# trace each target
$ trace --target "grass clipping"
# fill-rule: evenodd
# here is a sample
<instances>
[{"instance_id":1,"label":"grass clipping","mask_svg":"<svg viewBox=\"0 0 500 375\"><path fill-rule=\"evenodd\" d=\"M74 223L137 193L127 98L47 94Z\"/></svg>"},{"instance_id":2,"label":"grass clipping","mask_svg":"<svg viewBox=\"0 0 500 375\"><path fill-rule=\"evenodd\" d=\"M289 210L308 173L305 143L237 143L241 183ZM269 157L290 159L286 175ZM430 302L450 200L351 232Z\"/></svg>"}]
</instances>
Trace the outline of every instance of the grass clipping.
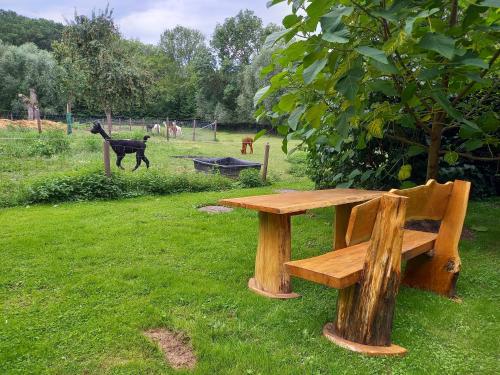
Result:
<instances>
[{"instance_id":1,"label":"grass clipping","mask_svg":"<svg viewBox=\"0 0 500 375\"><path fill-rule=\"evenodd\" d=\"M156 328L145 331L144 334L158 344L160 348L163 352L168 363L175 369L193 369L196 364L196 357L188 337L180 332L176 332L163 328Z\"/></svg>"}]
</instances>

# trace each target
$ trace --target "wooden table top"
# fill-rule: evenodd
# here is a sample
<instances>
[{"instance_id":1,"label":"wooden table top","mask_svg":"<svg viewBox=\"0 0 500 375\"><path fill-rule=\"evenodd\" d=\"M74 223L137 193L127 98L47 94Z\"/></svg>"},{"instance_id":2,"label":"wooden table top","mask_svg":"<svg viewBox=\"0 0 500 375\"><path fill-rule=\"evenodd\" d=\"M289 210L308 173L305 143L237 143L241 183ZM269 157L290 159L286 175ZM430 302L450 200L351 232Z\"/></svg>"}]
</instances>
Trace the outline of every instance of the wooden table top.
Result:
<instances>
[{"instance_id":1,"label":"wooden table top","mask_svg":"<svg viewBox=\"0 0 500 375\"><path fill-rule=\"evenodd\" d=\"M366 201L380 196L386 192L382 191L365 190L353 189L340 189L335 189L308 191L301 191L276 194L223 199L218 202L225 206L240 207L265 212L279 214L291 214L301 212L305 210Z\"/></svg>"}]
</instances>

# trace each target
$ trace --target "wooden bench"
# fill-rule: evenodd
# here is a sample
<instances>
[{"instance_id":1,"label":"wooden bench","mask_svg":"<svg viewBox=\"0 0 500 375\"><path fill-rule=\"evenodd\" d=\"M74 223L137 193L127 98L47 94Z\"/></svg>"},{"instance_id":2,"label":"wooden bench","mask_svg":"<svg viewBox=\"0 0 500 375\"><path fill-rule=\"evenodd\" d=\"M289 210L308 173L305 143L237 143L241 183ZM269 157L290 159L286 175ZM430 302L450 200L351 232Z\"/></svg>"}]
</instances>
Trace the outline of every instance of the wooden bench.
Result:
<instances>
[{"instance_id":1,"label":"wooden bench","mask_svg":"<svg viewBox=\"0 0 500 375\"><path fill-rule=\"evenodd\" d=\"M345 239L347 247L308 259L286 262L285 266L290 275L339 289L335 322L325 325L324 335L337 344L352 350L371 355L403 355L406 350L390 342L395 301L400 282L401 260L408 260L402 283L409 286L428 290L450 297L454 296L456 283L460 269L460 259L458 253L458 245L466 212L470 183L458 180L444 184L431 180L425 185L403 190L392 190L387 194L354 207L351 212ZM403 229L405 221L423 219L442 220L438 234Z\"/></svg>"}]
</instances>

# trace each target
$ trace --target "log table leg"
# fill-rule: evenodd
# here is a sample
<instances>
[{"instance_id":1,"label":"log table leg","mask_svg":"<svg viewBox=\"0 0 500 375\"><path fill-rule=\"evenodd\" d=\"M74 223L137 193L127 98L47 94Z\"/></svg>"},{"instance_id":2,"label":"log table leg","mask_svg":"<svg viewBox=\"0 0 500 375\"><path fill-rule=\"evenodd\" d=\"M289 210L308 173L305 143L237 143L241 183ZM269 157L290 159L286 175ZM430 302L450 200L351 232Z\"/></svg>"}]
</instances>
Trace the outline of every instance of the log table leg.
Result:
<instances>
[{"instance_id":1,"label":"log table leg","mask_svg":"<svg viewBox=\"0 0 500 375\"><path fill-rule=\"evenodd\" d=\"M369 355L405 355L406 349L390 343L396 296L399 288L400 278L402 239L406 208L406 198L393 195L383 195L380 201L380 207L376 220L371 240L366 254L362 276L359 282L339 291L335 322L327 324L324 328L323 332L326 337L338 345L353 351L360 352Z\"/></svg>"},{"instance_id":2,"label":"log table leg","mask_svg":"<svg viewBox=\"0 0 500 375\"><path fill-rule=\"evenodd\" d=\"M249 280L248 287L253 291L259 294L273 298L286 299L299 297L299 295L292 292L290 277L285 268L284 263L290 260L291 254L291 224L290 215L281 215L263 212L259 212L259 236L255 267L255 276Z\"/></svg>"},{"instance_id":3,"label":"log table leg","mask_svg":"<svg viewBox=\"0 0 500 375\"><path fill-rule=\"evenodd\" d=\"M347 229L352 208L359 203L353 203L351 204L347 204L339 205L335 207L334 232L333 245L334 243L334 250L335 250L347 247L346 240L345 240Z\"/></svg>"}]
</instances>

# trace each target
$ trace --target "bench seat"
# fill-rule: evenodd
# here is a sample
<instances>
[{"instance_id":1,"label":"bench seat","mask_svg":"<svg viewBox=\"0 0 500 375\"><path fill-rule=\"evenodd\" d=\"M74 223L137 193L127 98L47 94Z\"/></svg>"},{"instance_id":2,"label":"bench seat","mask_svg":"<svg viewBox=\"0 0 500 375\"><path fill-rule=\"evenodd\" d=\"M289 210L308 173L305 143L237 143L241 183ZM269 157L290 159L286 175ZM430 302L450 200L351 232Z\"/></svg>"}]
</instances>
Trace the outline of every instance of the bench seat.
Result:
<instances>
[{"instance_id":1,"label":"bench seat","mask_svg":"<svg viewBox=\"0 0 500 375\"><path fill-rule=\"evenodd\" d=\"M354 284L358 281L363 268L369 241L326 253L322 255L305 259L287 262L285 264L287 271L290 275L298 277L334 288L342 289ZM433 249L437 234L433 233L410 230L404 230L403 236L402 255L402 260L408 260Z\"/></svg>"}]
</instances>

